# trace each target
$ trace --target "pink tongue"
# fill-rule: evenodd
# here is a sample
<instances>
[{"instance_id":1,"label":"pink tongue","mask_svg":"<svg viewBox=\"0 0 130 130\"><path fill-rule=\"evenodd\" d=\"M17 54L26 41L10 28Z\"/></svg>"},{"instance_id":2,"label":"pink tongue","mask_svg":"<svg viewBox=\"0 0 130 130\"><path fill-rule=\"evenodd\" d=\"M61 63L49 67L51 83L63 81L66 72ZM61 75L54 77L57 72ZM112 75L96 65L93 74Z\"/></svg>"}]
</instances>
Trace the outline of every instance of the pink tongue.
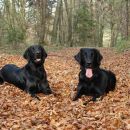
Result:
<instances>
[{"instance_id":1,"label":"pink tongue","mask_svg":"<svg viewBox=\"0 0 130 130\"><path fill-rule=\"evenodd\" d=\"M92 69L88 68L90 69L86 69L86 77L91 78L93 76Z\"/></svg>"}]
</instances>

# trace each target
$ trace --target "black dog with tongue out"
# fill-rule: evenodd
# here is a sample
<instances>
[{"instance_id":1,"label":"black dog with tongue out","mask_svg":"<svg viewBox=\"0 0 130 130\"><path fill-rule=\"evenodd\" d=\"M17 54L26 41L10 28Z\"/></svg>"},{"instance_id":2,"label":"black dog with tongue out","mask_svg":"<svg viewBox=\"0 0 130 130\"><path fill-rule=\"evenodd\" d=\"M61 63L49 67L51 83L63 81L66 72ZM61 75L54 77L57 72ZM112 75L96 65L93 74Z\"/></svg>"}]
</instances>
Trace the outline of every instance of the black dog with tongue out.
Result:
<instances>
[{"instance_id":1,"label":"black dog with tongue out","mask_svg":"<svg viewBox=\"0 0 130 130\"><path fill-rule=\"evenodd\" d=\"M32 97L35 97L39 99L36 95L36 93L42 93L47 94L47 95L52 93L51 89L50 88L48 83L47 78L46 72L43 65L45 60L47 56L47 54L43 47L39 45L35 45L28 47L23 56L28 62L23 68L20 68L13 64L8 64L3 67L0 71L0 83L2 84L4 81L9 83L13 84L19 88L25 91L30 94L31 94Z\"/></svg>"},{"instance_id":2,"label":"black dog with tongue out","mask_svg":"<svg viewBox=\"0 0 130 130\"><path fill-rule=\"evenodd\" d=\"M96 101L96 98L98 98L106 93L115 89L116 82L116 78L114 74L110 71L105 70L100 68L100 64L103 57L102 56L98 50L93 48L81 48L78 54L76 55L75 56L76 61L77 60L80 65L80 68L81 70L79 74L79 81L77 89L77 92L74 98L73 97L73 101L77 100L79 98L83 95L93 96L91 97L93 98L89 101Z\"/></svg>"}]
</instances>

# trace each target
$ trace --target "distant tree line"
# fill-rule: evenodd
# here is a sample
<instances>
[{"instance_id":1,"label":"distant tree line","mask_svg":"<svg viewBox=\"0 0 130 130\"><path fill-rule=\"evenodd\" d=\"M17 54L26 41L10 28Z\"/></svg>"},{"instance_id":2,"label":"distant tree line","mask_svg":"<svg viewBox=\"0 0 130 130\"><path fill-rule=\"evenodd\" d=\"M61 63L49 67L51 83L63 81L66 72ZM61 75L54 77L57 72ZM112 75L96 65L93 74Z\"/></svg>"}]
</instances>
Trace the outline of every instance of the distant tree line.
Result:
<instances>
[{"instance_id":1,"label":"distant tree line","mask_svg":"<svg viewBox=\"0 0 130 130\"><path fill-rule=\"evenodd\" d=\"M75 46L97 46L102 47L104 44L104 38L106 34L109 38L109 46L114 47L119 40L129 40L130 32L130 0L0 0L0 44L10 44L15 46L19 46L19 44L24 44L30 42L37 42L40 44L46 44L60 46L66 46L70 47Z\"/></svg>"}]
</instances>

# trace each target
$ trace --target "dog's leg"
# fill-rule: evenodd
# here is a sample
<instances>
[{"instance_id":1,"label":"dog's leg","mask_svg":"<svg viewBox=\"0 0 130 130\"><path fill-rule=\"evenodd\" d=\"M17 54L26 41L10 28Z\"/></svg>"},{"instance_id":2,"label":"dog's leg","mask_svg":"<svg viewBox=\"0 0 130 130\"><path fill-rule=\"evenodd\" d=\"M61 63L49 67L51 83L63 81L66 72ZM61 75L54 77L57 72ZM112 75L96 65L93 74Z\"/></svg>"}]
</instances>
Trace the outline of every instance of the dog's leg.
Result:
<instances>
[{"instance_id":1,"label":"dog's leg","mask_svg":"<svg viewBox=\"0 0 130 130\"><path fill-rule=\"evenodd\" d=\"M31 95L31 97L38 99L40 102L40 98L36 95L37 91L37 88L35 83L33 84L32 82L28 81L26 83L26 87L25 91Z\"/></svg>"},{"instance_id":2,"label":"dog's leg","mask_svg":"<svg viewBox=\"0 0 130 130\"><path fill-rule=\"evenodd\" d=\"M75 101L82 96L82 86L80 85L78 85L77 89L77 93L76 94L72 100Z\"/></svg>"},{"instance_id":3,"label":"dog's leg","mask_svg":"<svg viewBox=\"0 0 130 130\"><path fill-rule=\"evenodd\" d=\"M44 82L38 85L39 91L43 93L44 94L48 95L53 93L50 87L49 88L49 84L48 81L44 81Z\"/></svg>"},{"instance_id":4,"label":"dog's leg","mask_svg":"<svg viewBox=\"0 0 130 130\"><path fill-rule=\"evenodd\" d=\"M41 100L36 94L32 93L30 93L31 97L38 99L40 101Z\"/></svg>"},{"instance_id":5,"label":"dog's leg","mask_svg":"<svg viewBox=\"0 0 130 130\"><path fill-rule=\"evenodd\" d=\"M1 69L0 71L0 84L3 84L4 82L1 72Z\"/></svg>"},{"instance_id":6,"label":"dog's leg","mask_svg":"<svg viewBox=\"0 0 130 130\"><path fill-rule=\"evenodd\" d=\"M31 96L32 97L38 99L40 102L40 98L36 95L36 92L32 90L34 88L30 87L26 92L30 94Z\"/></svg>"},{"instance_id":7,"label":"dog's leg","mask_svg":"<svg viewBox=\"0 0 130 130\"><path fill-rule=\"evenodd\" d=\"M87 105L89 102L93 101L94 102L98 100L96 99L100 97L98 96L94 95L96 96L94 96L89 100L83 103L83 105Z\"/></svg>"},{"instance_id":8,"label":"dog's leg","mask_svg":"<svg viewBox=\"0 0 130 130\"><path fill-rule=\"evenodd\" d=\"M36 95L36 91L34 87L30 87L28 92L31 96L32 97L38 99L40 102L40 98Z\"/></svg>"},{"instance_id":9,"label":"dog's leg","mask_svg":"<svg viewBox=\"0 0 130 130\"><path fill-rule=\"evenodd\" d=\"M32 97L38 99L40 102L40 99L35 93L30 90L30 88L26 88L25 92L26 91L27 94L28 92L31 96Z\"/></svg>"},{"instance_id":10,"label":"dog's leg","mask_svg":"<svg viewBox=\"0 0 130 130\"><path fill-rule=\"evenodd\" d=\"M89 102L93 101L94 102L97 101L97 98L100 98L101 101L103 99L103 96L102 95L103 95L103 92L101 90L95 87L96 88L95 91L96 92L91 99L82 104L87 105ZM102 96L102 97L101 96ZM100 97L101 97L101 98Z\"/></svg>"}]
</instances>

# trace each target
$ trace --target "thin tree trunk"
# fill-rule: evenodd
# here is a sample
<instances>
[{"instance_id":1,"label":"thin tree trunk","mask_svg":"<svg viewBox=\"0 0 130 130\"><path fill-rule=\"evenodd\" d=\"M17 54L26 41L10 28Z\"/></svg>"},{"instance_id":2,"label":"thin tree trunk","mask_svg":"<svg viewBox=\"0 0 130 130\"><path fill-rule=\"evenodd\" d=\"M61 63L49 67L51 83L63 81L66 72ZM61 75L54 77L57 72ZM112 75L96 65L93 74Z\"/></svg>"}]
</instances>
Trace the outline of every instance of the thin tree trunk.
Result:
<instances>
[{"instance_id":1,"label":"thin tree trunk","mask_svg":"<svg viewBox=\"0 0 130 130\"><path fill-rule=\"evenodd\" d=\"M128 0L126 0L126 38L128 41L129 31L129 8L128 3L129 5Z\"/></svg>"}]
</instances>

